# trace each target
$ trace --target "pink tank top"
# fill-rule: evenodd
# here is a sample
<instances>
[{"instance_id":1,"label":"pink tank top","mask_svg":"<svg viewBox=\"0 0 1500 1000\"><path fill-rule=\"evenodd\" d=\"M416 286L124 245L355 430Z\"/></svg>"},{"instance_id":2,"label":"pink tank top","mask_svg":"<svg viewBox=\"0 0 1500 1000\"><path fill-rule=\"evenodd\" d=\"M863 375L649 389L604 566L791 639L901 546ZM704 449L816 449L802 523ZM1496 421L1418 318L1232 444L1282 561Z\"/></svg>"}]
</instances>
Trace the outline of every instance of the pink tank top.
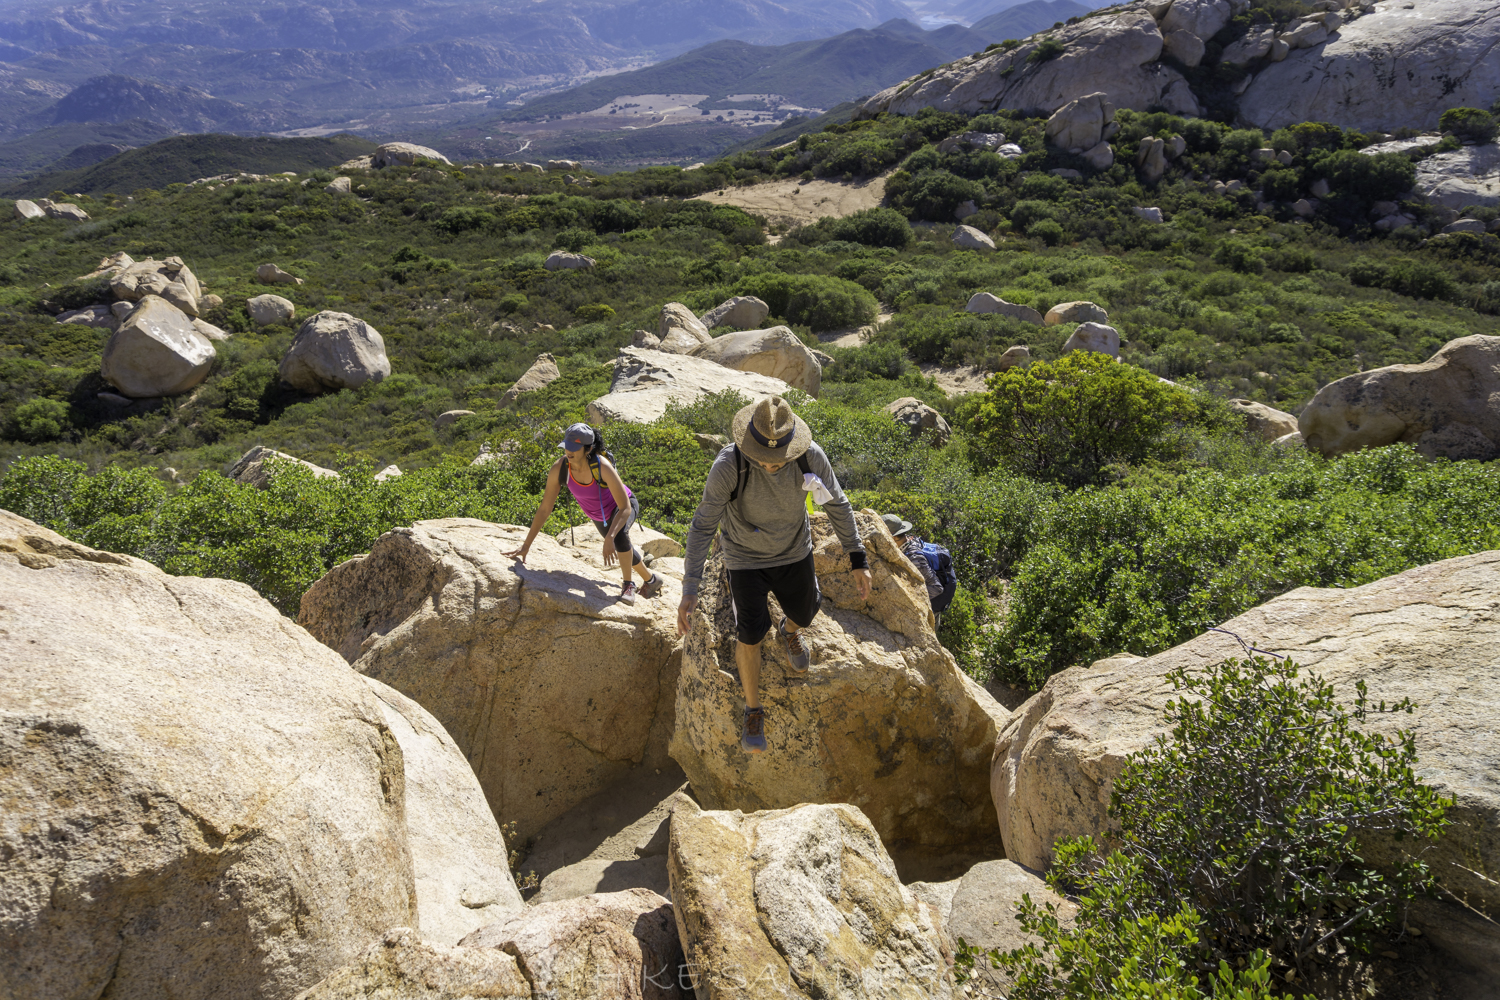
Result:
<instances>
[{"instance_id":1,"label":"pink tank top","mask_svg":"<svg viewBox=\"0 0 1500 1000\"><path fill-rule=\"evenodd\" d=\"M590 484L581 484L573 477L572 468L564 459L564 467L568 469L567 480L570 491L587 517L596 522L609 523L618 508L610 488L597 477ZM627 485L625 491L628 498L633 496Z\"/></svg>"}]
</instances>

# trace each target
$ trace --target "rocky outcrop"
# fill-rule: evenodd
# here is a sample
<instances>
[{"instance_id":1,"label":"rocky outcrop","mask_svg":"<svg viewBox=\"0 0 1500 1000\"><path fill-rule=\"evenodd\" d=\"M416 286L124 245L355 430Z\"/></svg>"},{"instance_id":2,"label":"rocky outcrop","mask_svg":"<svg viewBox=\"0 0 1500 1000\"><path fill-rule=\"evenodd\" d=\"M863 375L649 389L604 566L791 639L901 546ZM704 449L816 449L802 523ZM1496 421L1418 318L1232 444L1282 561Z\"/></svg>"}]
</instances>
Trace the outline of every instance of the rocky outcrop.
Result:
<instances>
[{"instance_id":1,"label":"rocky outcrop","mask_svg":"<svg viewBox=\"0 0 1500 1000\"><path fill-rule=\"evenodd\" d=\"M442 412L433 420L434 428L440 430L452 426L465 417L476 415L474 410L458 409Z\"/></svg>"},{"instance_id":2,"label":"rocky outcrop","mask_svg":"<svg viewBox=\"0 0 1500 1000\"><path fill-rule=\"evenodd\" d=\"M232 335L218 327L211 324L200 318L192 318L191 323L196 331L211 341L226 341L232 339Z\"/></svg>"},{"instance_id":3,"label":"rocky outcrop","mask_svg":"<svg viewBox=\"0 0 1500 1000\"><path fill-rule=\"evenodd\" d=\"M1062 149L1082 152L1098 145L1104 138L1104 130L1114 119L1115 109L1103 92L1096 92L1073 100L1059 108L1047 121L1045 131L1048 141Z\"/></svg>"},{"instance_id":4,"label":"rocky outcrop","mask_svg":"<svg viewBox=\"0 0 1500 1000\"><path fill-rule=\"evenodd\" d=\"M750 372L738 372L708 360L646 349L624 348L617 356L610 393L588 403L587 416L596 425L612 420L640 423L648 423L662 416L669 405L688 405L707 395L732 390L752 399L783 394L791 388L779 379Z\"/></svg>"},{"instance_id":5,"label":"rocky outcrop","mask_svg":"<svg viewBox=\"0 0 1500 1000\"><path fill-rule=\"evenodd\" d=\"M265 284L300 286L304 283L302 279L283 270L277 265L273 263L263 263L256 268L256 280Z\"/></svg>"},{"instance_id":6,"label":"rocky outcrop","mask_svg":"<svg viewBox=\"0 0 1500 1000\"><path fill-rule=\"evenodd\" d=\"M150 294L133 309L105 345L101 363L101 373L104 379L129 398L148 398L178 395L196 387L207 377L216 356L212 343L196 329L188 317L168 302Z\"/></svg>"},{"instance_id":7,"label":"rocky outcrop","mask_svg":"<svg viewBox=\"0 0 1500 1000\"><path fill-rule=\"evenodd\" d=\"M352 183L351 178L344 176L335 177L324 189L325 193L335 195L350 194L352 189Z\"/></svg>"},{"instance_id":8,"label":"rocky outcrop","mask_svg":"<svg viewBox=\"0 0 1500 1000\"><path fill-rule=\"evenodd\" d=\"M376 168L391 166L411 166L419 159L431 160L444 164L450 163L447 157L428 147L406 142L391 142L380 145L373 156L372 165Z\"/></svg>"},{"instance_id":9,"label":"rocky outcrop","mask_svg":"<svg viewBox=\"0 0 1500 1000\"><path fill-rule=\"evenodd\" d=\"M770 311L768 304L755 296L736 296L727 300L700 317L701 322L707 331L723 327L727 331L755 330L768 318Z\"/></svg>"},{"instance_id":10,"label":"rocky outcrop","mask_svg":"<svg viewBox=\"0 0 1500 1000\"><path fill-rule=\"evenodd\" d=\"M1431 127L1445 109L1462 106L1488 107L1500 89L1500 65L1493 57L1494 40L1500 33L1500 7L1468 0L1425 0L1411 7L1401 3L1383 3L1339 29L1323 45L1294 51L1282 62L1270 64L1256 76L1239 101L1239 114L1261 128L1273 129L1305 121L1330 121L1345 128L1369 131Z\"/></svg>"},{"instance_id":11,"label":"rocky outcrop","mask_svg":"<svg viewBox=\"0 0 1500 1000\"><path fill-rule=\"evenodd\" d=\"M1058 304L1049 309L1044 318L1045 325L1055 325L1063 323L1096 323L1103 324L1108 322L1108 312L1097 304L1087 301L1072 301Z\"/></svg>"},{"instance_id":12,"label":"rocky outcrop","mask_svg":"<svg viewBox=\"0 0 1500 1000\"><path fill-rule=\"evenodd\" d=\"M96 305L66 312L57 316L56 320L57 324L72 324L88 326L92 328L108 330L112 332L118 328L120 319L116 317L111 307L104 305Z\"/></svg>"},{"instance_id":13,"label":"rocky outcrop","mask_svg":"<svg viewBox=\"0 0 1500 1000\"><path fill-rule=\"evenodd\" d=\"M170 576L137 559L87 549L7 512L0 512L0 677L0 858L0 894L7 902L0 928L0 991L16 997L179 997L188 1000L287 1000L345 963L391 925L415 925L412 865L404 814L403 754L376 701L357 675L246 585L224 580Z\"/></svg>"},{"instance_id":14,"label":"rocky outcrop","mask_svg":"<svg viewBox=\"0 0 1500 1000\"><path fill-rule=\"evenodd\" d=\"M619 573L597 570L577 559L546 534L536 538L525 566L504 554L520 546L526 529L467 519L444 519L392 530L378 538L370 553L341 564L315 583L302 598L299 623L365 674L377 678L423 705L441 722L473 766L493 814L524 838L636 766L660 766L672 725L677 666L675 607L680 593L672 580L658 599L619 604Z\"/></svg>"},{"instance_id":15,"label":"rocky outcrop","mask_svg":"<svg viewBox=\"0 0 1500 1000\"><path fill-rule=\"evenodd\" d=\"M669 536L637 522L629 530L632 543L644 556L655 558L677 558L683 556L684 548L682 544ZM602 559L601 538L592 524L585 522L583 524L562 529L555 536L559 544L574 554L591 562ZM595 563L602 568L602 561Z\"/></svg>"},{"instance_id":16,"label":"rocky outcrop","mask_svg":"<svg viewBox=\"0 0 1500 1000\"><path fill-rule=\"evenodd\" d=\"M1391 366L1351 375L1324 386L1301 412L1297 425L1308 448L1329 456L1401 442L1410 443L1428 457L1489 460L1500 456L1500 337L1477 335L1450 341L1425 363Z\"/></svg>"},{"instance_id":17,"label":"rocky outcrop","mask_svg":"<svg viewBox=\"0 0 1500 1000\"><path fill-rule=\"evenodd\" d=\"M775 378L816 398L821 390L821 366L811 350L785 325L762 330L749 330L715 337L688 352L689 356L714 362L734 370L755 373Z\"/></svg>"},{"instance_id":18,"label":"rocky outcrop","mask_svg":"<svg viewBox=\"0 0 1500 1000\"><path fill-rule=\"evenodd\" d=\"M138 262L131 262L111 271L110 288L117 300L139 303L147 294L161 297L190 317L199 316L199 300L202 294L201 284L179 257L170 257L160 261L149 259Z\"/></svg>"},{"instance_id":19,"label":"rocky outcrop","mask_svg":"<svg viewBox=\"0 0 1500 1000\"><path fill-rule=\"evenodd\" d=\"M656 334L660 342L658 350L687 355L700 345L710 343L713 339L705 322L701 320L684 304L672 302L663 306L659 320Z\"/></svg>"},{"instance_id":20,"label":"rocky outcrop","mask_svg":"<svg viewBox=\"0 0 1500 1000\"><path fill-rule=\"evenodd\" d=\"M241 483L262 489L268 488L278 464L286 463L309 470L315 478L339 478L339 473L257 444L249 450L228 470L228 477Z\"/></svg>"},{"instance_id":21,"label":"rocky outcrop","mask_svg":"<svg viewBox=\"0 0 1500 1000\"><path fill-rule=\"evenodd\" d=\"M814 650L807 674L794 674L777 642L764 643L761 688L770 753L747 756L739 746L742 694L723 674L733 670L735 650L734 615L717 554L710 557L699 602L684 644L671 753L686 773L701 803L712 808L754 810L784 808L803 802L848 802L860 807L892 850L939 851L993 836L985 797L992 737L1009 713L963 673L937 640L925 585L873 511L857 513L875 583L869 603L861 602L826 514L812 514L816 569L823 596L822 612L804 633Z\"/></svg>"},{"instance_id":22,"label":"rocky outcrop","mask_svg":"<svg viewBox=\"0 0 1500 1000\"><path fill-rule=\"evenodd\" d=\"M246 303L247 311L252 321L259 326L263 326L279 323L290 323L295 316L295 306L291 301L280 296L268 293L249 298Z\"/></svg>"},{"instance_id":23,"label":"rocky outcrop","mask_svg":"<svg viewBox=\"0 0 1500 1000\"><path fill-rule=\"evenodd\" d=\"M1078 350L1096 352L1119 359L1120 339L1117 329L1102 323L1088 322L1078 325L1063 346L1062 353L1067 353Z\"/></svg>"},{"instance_id":24,"label":"rocky outcrop","mask_svg":"<svg viewBox=\"0 0 1500 1000\"><path fill-rule=\"evenodd\" d=\"M671 820L668 867L681 943L699 995L712 998L775 997L791 1000L940 1000L954 996L951 946L930 908L902 885L873 825L859 809L849 805L802 805L783 810L752 813L701 811L682 796Z\"/></svg>"},{"instance_id":25,"label":"rocky outcrop","mask_svg":"<svg viewBox=\"0 0 1500 1000\"><path fill-rule=\"evenodd\" d=\"M1037 325L1043 325L1043 315L1032 307L1008 302L989 292L974 293L966 305L965 311L970 313L989 314L997 314Z\"/></svg>"},{"instance_id":26,"label":"rocky outcrop","mask_svg":"<svg viewBox=\"0 0 1500 1000\"><path fill-rule=\"evenodd\" d=\"M441 946L422 939L422 935L409 927L392 928L355 960L297 996L296 1000L468 1000L472 998L510 998L532 1000L533 993L514 956L499 950Z\"/></svg>"},{"instance_id":27,"label":"rocky outcrop","mask_svg":"<svg viewBox=\"0 0 1500 1000\"><path fill-rule=\"evenodd\" d=\"M1031 359L1028 346L1017 345L1009 348L997 359L996 370L1003 370L1013 367L1029 365Z\"/></svg>"},{"instance_id":28,"label":"rocky outcrop","mask_svg":"<svg viewBox=\"0 0 1500 1000\"><path fill-rule=\"evenodd\" d=\"M543 264L544 268L550 271L588 269L593 268L596 263L595 259L582 254L574 253L555 249L546 259Z\"/></svg>"},{"instance_id":29,"label":"rocky outcrop","mask_svg":"<svg viewBox=\"0 0 1500 1000\"><path fill-rule=\"evenodd\" d=\"M1417 162L1415 190L1429 201L1453 209L1461 209L1472 206L1500 206L1500 145L1492 143L1482 146L1465 147L1451 152L1435 154Z\"/></svg>"},{"instance_id":30,"label":"rocky outcrop","mask_svg":"<svg viewBox=\"0 0 1500 1000\"><path fill-rule=\"evenodd\" d=\"M1241 615L1222 626L1272 654L1289 657L1331 683L1340 699L1352 700L1356 682L1366 680L1372 700L1413 700L1415 714L1371 715L1366 730L1391 735L1398 727L1415 732L1421 778L1457 801L1448 814L1452 823L1444 840L1423 857L1445 887L1492 916L1500 910L1500 734L1493 722L1500 714L1500 551L1442 561L1352 589L1300 588ZM1057 673L1017 711L995 746L992 788L1007 858L1032 868L1047 866L1055 838L1105 831L1111 784L1127 757L1166 731L1161 708L1175 693L1165 676L1176 667L1195 669L1243 653L1232 637L1213 631L1146 660L1126 655ZM1429 938L1442 947L1448 927L1463 927L1462 920L1438 907L1421 922ZM1460 944L1447 949L1465 958Z\"/></svg>"},{"instance_id":31,"label":"rocky outcrop","mask_svg":"<svg viewBox=\"0 0 1500 1000\"><path fill-rule=\"evenodd\" d=\"M1298 419L1291 414L1275 409L1265 404L1245 399L1230 399L1227 404L1232 410L1245 418L1248 431L1253 435L1267 441L1274 441L1298 430Z\"/></svg>"},{"instance_id":32,"label":"rocky outcrop","mask_svg":"<svg viewBox=\"0 0 1500 1000\"><path fill-rule=\"evenodd\" d=\"M35 202L23 199L17 199L14 204L13 213L15 218L22 221L44 218L46 214Z\"/></svg>"},{"instance_id":33,"label":"rocky outcrop","mask_svg":"<svg viewBox=\"0 0 1500 1000\"><path fill-rule=\"evenodd\" d=\"M42 198L38 203L48 217L78 222L87 221L91 218L86 211L74 203L55 203Z\"/></svg>"},{"instance_id":34,"label":"rocky outcrop","mask_svg":"<svg viewBox=\"0 0 1500 1000\"><path fill-rule=\"evenodd\" d=\"M939 446L945 445L951 437L951 427L938 411L920 400L912 397L902 397L882 408L898 422L906 425L911 428L913 437L918 437L925 433L930 433L935 443Z\"/></svg>"},{"instance_id":35,"label":"rocky outcrop","mask_svg":"<svg viewBox=\"0 0 1500 1000\"><path fill-rule=\"evenodd\" d=\"M957 60L927 75L915 77L879 93L862 107L861 113L868 116L884 111L910 115L926 107L971 114L997 107L1037 109L1050 113L1079 98L1101 92L1113 107L1140 110L1159 105L1175 113L1196 114L1199 110L1180 73L1157 64L1165 42L1155 19L1142 8L1134 8L1084 19L1079 23L1032 36L1013 50L996 49ZM1062 44L1063 52L1054 58L1033 60L1032 56L1044 42Z\"/></svg>"},{"instance_id":36,"label":"rocky outcrop","mask_svg":"<svg viewBox=\"0 0 1500 1000\"><path fill-rule=\"evenodd\" d=\"M995 243L988 235L973 227L965 225L958 225L952 237L952 242L962 249L986 251L991 251L995 249Z\"/></svg>"},{"instance_id":37,"label":"rocky outcrop","mask_svg":"<svg viewBox=\"0 0 1500 1000\"><path fill-rule=\"evenodd\" d=\"M503 407L508 406L517 401L521 395L544 388L560 377L560 372L555 359L551 354L540 354L526 372L501 396L499 403Z\"/></svg>"},{"instance_id":38,"label":"rocky outcrop","mask_svg":"<svg viewBox=\"0 0 1500 1000\"><path fill-rule=\"evenodd\" d=\"M279 366L280 377L295 388L305 393L318 393L358 387L370 381L379 382L391 373L391 365L385 351L383 338L373 326L347 313L323 310L304 321Z\"/></svg>"}]
</instances>

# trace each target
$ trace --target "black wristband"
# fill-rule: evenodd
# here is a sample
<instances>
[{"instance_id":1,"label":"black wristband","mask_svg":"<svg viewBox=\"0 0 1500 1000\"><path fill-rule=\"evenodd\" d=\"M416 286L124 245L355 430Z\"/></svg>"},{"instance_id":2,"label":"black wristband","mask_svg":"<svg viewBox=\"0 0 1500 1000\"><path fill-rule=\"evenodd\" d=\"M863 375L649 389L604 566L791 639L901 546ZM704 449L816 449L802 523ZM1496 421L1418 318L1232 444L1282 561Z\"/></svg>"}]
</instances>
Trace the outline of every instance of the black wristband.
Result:
<instances>
[{"instance_id":1,"label":"black wristband","mask_svg":"<svg viewBox=\"0 0 1500 1000\"><path fill-rule=\"evenodd\" d=\"M855 551L849 553L850 565L851 570L865 569L868 568L866 554L864 551Z\"/></svg>"}]
</instances>

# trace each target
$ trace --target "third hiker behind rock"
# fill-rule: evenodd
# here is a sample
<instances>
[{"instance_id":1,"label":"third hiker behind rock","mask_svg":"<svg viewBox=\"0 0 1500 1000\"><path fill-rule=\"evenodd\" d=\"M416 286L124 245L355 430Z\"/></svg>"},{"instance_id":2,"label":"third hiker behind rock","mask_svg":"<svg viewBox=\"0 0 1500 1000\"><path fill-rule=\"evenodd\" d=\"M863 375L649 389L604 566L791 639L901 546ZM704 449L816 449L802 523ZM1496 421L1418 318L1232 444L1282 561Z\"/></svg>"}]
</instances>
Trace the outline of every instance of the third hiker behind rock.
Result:
<instances>
[{"instance_id":1,"label":"third hiker behind rock","mask_svg":"<svg viewBox=\"0 0 1500 1000\"><path fill-rule=\"evenodd\" d=\"M724 562L728 572L737 632L736 661L746 701L742 745L747 752L763 752L766 747L759 693L760 643L772 625L767 596L774 593L785 615L776 628L793 670L807 671L812 657L800 633L816 617L821 597L814 568L813 547L804 490L826 509L863 599L870 597L871 576L850 504L842 492L825 453L812 441L810 429L779 396L740 409L733 420L734 445L725 447L714 460L688 536L683 595L678 614L679 631L689 631L706 560L715 531L721 531Z\"/></svg>"}]
</instances>

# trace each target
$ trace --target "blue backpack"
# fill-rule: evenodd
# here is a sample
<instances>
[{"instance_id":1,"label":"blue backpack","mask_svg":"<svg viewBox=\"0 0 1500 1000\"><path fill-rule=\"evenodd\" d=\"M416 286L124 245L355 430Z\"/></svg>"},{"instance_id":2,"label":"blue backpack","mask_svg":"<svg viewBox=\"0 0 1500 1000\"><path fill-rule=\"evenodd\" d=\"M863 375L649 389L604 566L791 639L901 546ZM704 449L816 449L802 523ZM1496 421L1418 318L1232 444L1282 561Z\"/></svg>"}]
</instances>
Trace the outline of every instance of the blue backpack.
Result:
<instances>
[{"instance_id":1,"label":"blue backpack","mask_svg":"<svg viewBox=\"0 0 1500 1000\"><path fill-rule=\"evenodd\" d=\"M922 552L943 588L943 592L931 599L932 611L942 614L953 601L958 583L952 563L951 554L944 546L924 541L921 545Z\"/></svg>"}]
</instances>

